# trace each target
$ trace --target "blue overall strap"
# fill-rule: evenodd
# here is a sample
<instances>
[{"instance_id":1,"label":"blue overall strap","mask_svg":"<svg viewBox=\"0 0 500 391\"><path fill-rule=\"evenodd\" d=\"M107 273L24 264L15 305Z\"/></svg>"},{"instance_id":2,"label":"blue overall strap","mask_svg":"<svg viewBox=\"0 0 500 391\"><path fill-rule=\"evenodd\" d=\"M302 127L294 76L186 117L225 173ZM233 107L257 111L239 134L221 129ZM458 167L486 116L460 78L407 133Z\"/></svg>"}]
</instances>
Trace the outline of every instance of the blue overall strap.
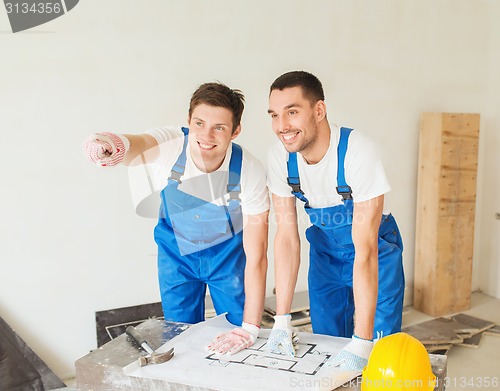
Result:
<instances>
[{"instance_id":1,"label":"blue overall strap","mask_svg":"<svg viewBox=\"0 0 500 391\"><path fill-rule=\"evenodd\" d=\"M188 135L189 129L184 127L180 128L184 134L184 138L183 147L182 151L173 167L172 168L170 176L167 180L177 182L176 186L181 183L181 178L184 173L186 164L186 151L188 139Z\"/></svg>"},{"instance_id":2,"label":"blue overall strap","mask_svg":"<svg viewBox=\"0 0 500 391\"><path fill-rule=\"evenodd\" d=\"M337 193L343 197L343 201L350 200L352 199L352 190L350 186L346 183L345 176L345 169L344 165L346 152L347 152L348 140L350 134L353 129L349 128L342 127L340 130L340 138L337 150L338 163L337 172L337 188L336 186Z\"/></svg>"},{"instance_id":3,"label":"blue overall strap","mask_svg":"<svg viewBox=\"0 0 500 391\"><path fill-rule=\"evenodd\" d=\"M296 197L307 204L305 205L308 206L308 201L300 187L300 179L298 170L297 157L297 152L288 153L287 170L288 177L287 178L287 183L292 189L291 193Z\"/></svg>"},{"instance_id":4,"label":"blue overall strap","mask_svg":"<svg viewBox=\"0 0 500 391\"><path fill-rule=\"evenodd\" d=\"M228 178L227 191L229 194L229 204L239 204L241 200L240 200L239 196L241 192L241 183L240 183L242 163L242 148L238 144L232 143L232 150L231 159L229 165L229 173ZM235 230L241 230L242 226L232 219L230 210L228 206L224 205L226 215L227 219L232 235L235 236L238 232ZM234 228L236 223L236 229Z\"/></svg>"},{"instance_id":5,"label":"blue overall strap","mask_svg":"<svg viewBox=\"0 0 500 391\"><path fill-rule=\"evenodd\" d=\"M240 182L242 163L242 148L238 144L232 143L232 152L231 159L229 165L229 174L227 187L227 191L230 197L228 201L240 201L239 195L241 192L241 186Z\"/></svg>"}]
</instances>

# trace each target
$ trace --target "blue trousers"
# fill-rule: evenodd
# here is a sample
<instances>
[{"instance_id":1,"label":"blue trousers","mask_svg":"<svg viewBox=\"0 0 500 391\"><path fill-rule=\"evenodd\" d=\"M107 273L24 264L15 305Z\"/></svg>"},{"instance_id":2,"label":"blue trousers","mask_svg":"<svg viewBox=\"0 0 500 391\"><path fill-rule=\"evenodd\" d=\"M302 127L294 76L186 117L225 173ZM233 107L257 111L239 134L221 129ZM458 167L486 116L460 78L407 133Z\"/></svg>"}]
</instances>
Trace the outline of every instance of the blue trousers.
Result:
<instances>
[{"instance_id":1,"label":"blue trousers","mask_svg":"<svg viewBox=\"0 0 500 391\"><path fill-rule=\"evenodd\" d=\"M313 225L307 229L306 236L310 244L310 265L308 278L309 286L310 310L313 332L323 334L344 337L349 337L353 336L354 325L353 268L355 251L351 234L353 226L349 224L332 229L326 229ZM373 336L377 338L397 332L401 330L403 300L405 283L403 270L402 257L403 246L401 236L395 220L392 215L383 216L379 231L378 248L379 246L378 295Z\"/></svg>"}]
</instances>

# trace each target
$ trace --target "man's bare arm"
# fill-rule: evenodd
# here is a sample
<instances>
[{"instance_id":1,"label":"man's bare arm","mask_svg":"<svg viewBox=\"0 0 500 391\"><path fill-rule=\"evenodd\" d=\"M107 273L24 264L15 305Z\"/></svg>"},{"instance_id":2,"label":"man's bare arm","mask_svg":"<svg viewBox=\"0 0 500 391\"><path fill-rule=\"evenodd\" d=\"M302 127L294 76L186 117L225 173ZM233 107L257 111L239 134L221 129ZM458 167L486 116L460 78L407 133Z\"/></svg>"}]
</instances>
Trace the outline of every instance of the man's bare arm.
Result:
<instances>
[{"instance_id":1,"label":"man's bare arm","mask_svg":"<svg viewBox=\"0 0 500 391\"><path fill-rule=\"evenodd\" d=\"M355 318L356 320L354 333L358 337L369 340L373 339L374 320L377 301L378 289L378 233L380 225L384 200L383 195L364 202L354 204L352 232L352 237L355 248L355 255L353 275L353 283L355 307Z\"/></svg>"},{"instance_id":2,"label":"man's bare arm","mask_svg":"<svg viewBox=\"0 0 500 391\"><path fill-rule=\"evenodd\" d=\"M298 227L296 205L295 197L279 197L273 193L272 197L277 227L274 243L274 254L275 276L277 307L277 314L281 315L290 313L295 288L297 280L300 263L300 239L298 231Z\"/></svg>"},{"instance_id":3,"label":"man's bare arm","mask_svg":"<svg viewBox=\"0 0 500 391\"><path fill-rule=\"evenodd\" d=\"M138 165L148 163L153 161L157 159L159 154L158 147L158 143L154 137L148 134L142 134L136 135L126 134L123 136L127 137L130 142L130 147L128 151L124 157L123 164L127 166L132 165Z\"/></svg>"},{"instance_id":4,"label":"man's bare arm","mask_svg":"<svg viewBox=\"0 0 500 391\"><path fill-rule=\"evenodd\" d=\"M244 215L243 244L246 257L245 278L245 295L244 322L260 326L261 319L263 311L265 294L267 269L268 263L267 259L268 237L268 211L257 215Z\"/></svg>"}]
</instances>

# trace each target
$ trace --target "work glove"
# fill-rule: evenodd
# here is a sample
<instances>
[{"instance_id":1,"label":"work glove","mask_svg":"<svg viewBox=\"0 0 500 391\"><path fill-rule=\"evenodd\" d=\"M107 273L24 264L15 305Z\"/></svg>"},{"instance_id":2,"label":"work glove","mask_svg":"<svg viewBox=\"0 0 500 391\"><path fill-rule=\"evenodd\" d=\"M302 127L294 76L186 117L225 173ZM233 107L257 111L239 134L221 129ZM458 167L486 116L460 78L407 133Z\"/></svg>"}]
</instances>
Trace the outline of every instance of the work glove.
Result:
<instances>
[{"instance_id":1,"label":"work glove","mask_svg":"<svg viewBox=\"0 0 500 391\"><path fill-rule=\"evenodd\" d=\"M113 166L122 162L126 153L130 147L130 142L125 136L108 132L103 132L101 133L96 133L88 137L83 144L82 147L84 153L89 160L100 166Z\"/></svg>"},{"instance_id":2,"label":"work glove","mask_svg":"<svg viewBox=\"0 0 500 391\"><path fill-rule=\"evenodd\" d=\"M374 342L371 340L366 340L353 335L352 339L332 360L331 358L328 364L330 366L336 366L343 369L361 372L367 364L369 356L373 348Z\"/></svg>"},{"instance_id":3,"label":"work glove","mask_svg":"<svg viewBox=\"0 0 500 391\"><path fill-rule=\"evenodd\" d=\"M294 357L298 341L298 335L291 325L291 314L279 315L274 316L275 323L266 344L265 349L273 353L282 354L292 357Z\"/></svg>"},{"instance_id":4,"label":"work glove","mask_svg":"<svg viewBox=\"0 0 500 391\"><path fill-rule=\"evenodd\" d=\"M231 355L236 353L253 345L257 339L259 334L259 327L255 325L243 322L242 326L235 328L228 332L223 333L216 337L212 343L206 347L208 350L218 354L224 354Z\"/></svg>"}]
</instances>

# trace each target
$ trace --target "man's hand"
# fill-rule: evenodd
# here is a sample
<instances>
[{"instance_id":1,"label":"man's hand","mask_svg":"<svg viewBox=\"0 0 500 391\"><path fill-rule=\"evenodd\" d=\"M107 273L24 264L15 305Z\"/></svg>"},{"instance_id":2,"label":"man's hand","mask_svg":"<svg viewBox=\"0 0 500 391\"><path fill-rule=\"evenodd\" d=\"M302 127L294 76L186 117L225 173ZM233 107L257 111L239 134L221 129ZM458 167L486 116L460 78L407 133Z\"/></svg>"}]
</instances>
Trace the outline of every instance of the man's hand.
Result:
<instances>
[{"instance_id":1,"label":"man's hand","mask_svg":"<svg viewBox=\"0 0 500 391\"><path fill-rule=\"evenodd\" d=\"M367 364L369 356L373 348L374 342L370 340L366 340L355 336L353 336L351 341L332 359L330 359L329 365L338 366L339 368L349 370L361 372Z\"/></svg>"},{"instance_id":2,"label":"man's hand","mask_svg":"<svg viewBox=\"0 0 500 391\"><path fill-rule=\"evenodd\" d=\"M122 162L125 154L126 154L130 147L130 142L125 136L107 132L97 133L92 135L83 143L82 148L84 153L89 160L100 166L113 166Z\"/></svg>"},{"instance_id":3,"label":"man's hand","mask_svg":"<svg viewBox=\"0 0 500 391\"><path fill-rule=\"evenodd\" d=\"M258 337L259 331L259 327L255 326L255 325L243 322L242 327L235 328L228 332L219 335L211 344L207 346L208 350L218 354L224 354L231 355L236 353L253 345Z\"/></svg>"},{"instance_id":4,"label":"man's hand","mask_svg":"<svg viewBox=\"0 0 500 391\"><path fill-rule=\"evenodd\" d=\"M291 315L278 315L274 316L275 322L267 343L265 349L273 353L283 354L291 357L295 357L295 352L298 341L298 337L291 325Z\"/></svg>"}]
</instances>

